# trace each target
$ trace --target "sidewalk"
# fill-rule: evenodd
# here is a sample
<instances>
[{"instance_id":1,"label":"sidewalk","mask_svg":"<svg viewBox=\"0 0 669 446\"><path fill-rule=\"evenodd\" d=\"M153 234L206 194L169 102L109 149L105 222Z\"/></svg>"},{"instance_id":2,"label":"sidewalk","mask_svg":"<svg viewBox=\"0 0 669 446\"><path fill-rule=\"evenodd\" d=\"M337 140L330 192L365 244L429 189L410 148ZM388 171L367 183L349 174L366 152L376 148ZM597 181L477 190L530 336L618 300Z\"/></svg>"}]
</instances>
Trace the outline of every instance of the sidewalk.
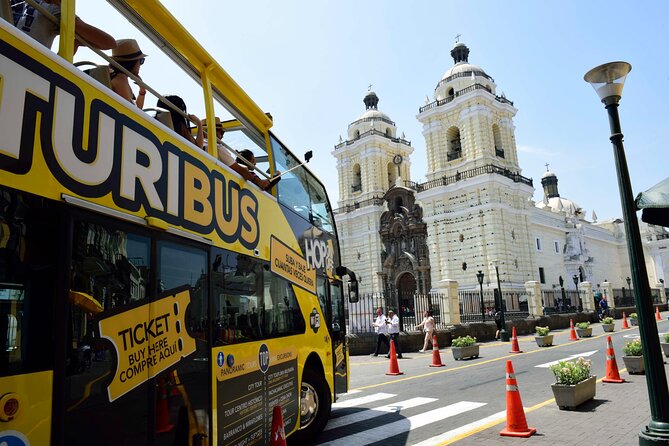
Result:
<instances>
[{"instance_id":1,"label":"sidewalk","mask_svg":"<svg viewBox=\"0 0 669 446\"><path fill-rule=\"evenodd\" d=\"M651 419L645 375L631 375L621 370L621 377L625 379L625 383L618 384L604 383L599 378L595 399L583 404L573 411L559 410L554 400L540 407L526 408L526 416L529 426L537 429L537 434L525 439L499 436L499 432L505 425L506 421L488 428L455 443L459 445L489 445L520 444L565 445L584 444L590 446L626 446L639 444L638 434ZM669 377L669 368L665 361L665 370Z\"/></svg>"}]
</instances>

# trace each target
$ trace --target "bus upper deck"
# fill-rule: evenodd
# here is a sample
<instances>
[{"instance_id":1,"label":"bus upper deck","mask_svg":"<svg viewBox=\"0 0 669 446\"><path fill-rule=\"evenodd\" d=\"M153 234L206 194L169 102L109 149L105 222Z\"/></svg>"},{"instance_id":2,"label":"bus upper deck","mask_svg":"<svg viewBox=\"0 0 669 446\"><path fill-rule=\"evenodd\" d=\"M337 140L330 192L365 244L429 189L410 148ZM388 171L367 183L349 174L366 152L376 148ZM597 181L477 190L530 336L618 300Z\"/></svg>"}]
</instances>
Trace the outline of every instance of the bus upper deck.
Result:
<instances>
[{"instance_id":1,"label":"bus upper deck","mask_svg":"<svg viewBox=\"0 0 669 446\"><path fill-rule=\"evenodd\" d=\"M73 0L61 1L59 56L7 22L0 22L0 439L24 444L170 444L189 445L262 443L268 439L273 406L282 406L286 432L304 441L324 427L332 399L347 387L348 367L345 339L343 275L350 276L349 299L356 299L355 275L341 265L336 230L325 187L269 130L273 122L158 1L109 1L116 9L193 79L202 93L211 142L207 151L73 65L75 17ZM269 178L282 171L281 180L267 193L216 157L218 146L252 150L257 176ZM212 143L217 116L222 117L223 140ZM136 79L140 86L164 99L146 80ZM183 117L184 110L167 110Z\"/></svg>"}]
</instances>

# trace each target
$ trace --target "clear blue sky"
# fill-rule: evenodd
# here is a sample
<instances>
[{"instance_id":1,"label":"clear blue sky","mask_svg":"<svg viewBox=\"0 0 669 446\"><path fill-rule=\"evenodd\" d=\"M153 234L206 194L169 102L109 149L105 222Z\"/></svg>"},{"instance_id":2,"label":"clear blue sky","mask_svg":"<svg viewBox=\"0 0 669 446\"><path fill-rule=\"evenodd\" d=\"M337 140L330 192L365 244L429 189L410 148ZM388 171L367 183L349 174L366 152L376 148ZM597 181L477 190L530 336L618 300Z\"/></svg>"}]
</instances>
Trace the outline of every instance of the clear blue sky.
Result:
<instances>
[{"instance_id":1,"label":"clear blue sky","mask_svg":"<svg viewBox=\"0 0 669 446\"><path fill-rule=\"evenodd\" d=\"M669 59L667 55L669 2L663 1L482 1L243 1L169 1L163 2L265 111L273 113L275 133L297 154L314 150L310 167L326 184L333 206L337 208L338 190L335 160L331 153L341 134L345 139L348 124L364 111L362 100L369 83L380 98L379 109L387 114L412 143L412 180L423 181L426 173L425 144L416 114L445 72L454 64L449 54L457 33L470 49L469 61L483 68L518 109L514 122L522 174L535 180L535 201L543 198L540 181L547 162L558 177L560 195L574 200L585 209L589 220L594 209L600 221L622 216L607 116L593 89L582 80L585 72L598 64L616 60L628 61L632 66L619 107L634 195L669 177L663 132L669 125ZM182 94L192 112L204 116L201 94L190 81L173 70L139 32L119 22L104 1L78 1L78 14L89 23L102 27L118 38L135 37L150 56L142 69L142 78L161 92Z\"/></svg>"}]
</instances>

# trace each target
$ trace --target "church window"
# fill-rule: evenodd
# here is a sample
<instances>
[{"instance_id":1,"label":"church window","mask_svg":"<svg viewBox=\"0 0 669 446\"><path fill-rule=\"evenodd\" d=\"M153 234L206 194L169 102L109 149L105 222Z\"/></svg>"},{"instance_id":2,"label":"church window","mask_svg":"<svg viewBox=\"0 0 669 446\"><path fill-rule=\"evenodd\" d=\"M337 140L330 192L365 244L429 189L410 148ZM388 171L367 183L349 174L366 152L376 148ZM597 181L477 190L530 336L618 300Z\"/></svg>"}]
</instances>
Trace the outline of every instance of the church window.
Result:
<instances>
[{"instance_id":1,"label":"church window","mask_svg":"<svg viewBox=\"0 0 669 446\"><path fill-rule=\"evenodd\" d=\"M554 241L554 245L555 253L560 253L559 241Z\"/></svg>"},{"instance_id":2,"label":"church window","mask_svg":"<svg viewBox=\"0 0 669 446\"><path fill-rule=\"evenodd\" d=\"M501 133L498 124L493 124L492 128L493 134L495 153L496 156L501 158L505 157L504 151L502 143Z\"/></svg>"},{"instance_id":3,"label":"church window","mask_svg":"<svg viewBox=\"0 0 669 446\"><path fill-rule=\"evenodd\" d=\"M536 247L537 251L541 252L542 250L542 245L540 236L535 238Z\"/></svg>"},{"instance_id":4,"label":"church window","mask_svg":"<svg viewBox=\"0 0 669 446\"><path fill-rule=\"evenodd\" d=\"M448 92L448 96L451 97L454 95L454 90L453 88L449 88Z\"/></svg>"},{"instance_id":5,"label":"church window","mask_svg":"<svg viewBox=\"0 0 669 446\"><path fill-rule=\"evenodd\" d=\"M457 127L451 127L447 132L447 161L451 161L462 157L462 150L460 132Z\"/></svg>"},{"instance_id":6,"label":"church window","mask_svg":"<svg viewBox=\"0 0 669 446\"><path fill-rule=\"evenodd\" d=\"M388 163L387 167L388 181L388 188L392 187L395 183L399 175L399 166L396 166L394 163L390 162L392 163Z\"/></svg>"},{"instance_id":7,"label":"church window","mask_svg":"<svg viewBox=\"0 0 669 446\"><path fill-rule=\"evenodd\" d=\"M539 267L539 273L540 283L544 284L546 283L545 278L545 274L544 269L543 267Z\"/></svg>"},{"instance_id":8,"label":"church window","mask_svg":"<svg viewBox=\"0 0 669 446\"><path fill-rule=\"evenodd\" d=\"M352 192L361 192L362 188L361 179L361 169L359 164L355 164L353 167L353 179L351 187L352 188Z\"/></svg>"},{"instance_id":9,"label":"church window","mask_svg":"<svg viewBox=\"0 0 669 446\"><path fill-rule=\"evenodd\" d=\"M360 131L358 130L356 130L354 134L354 138L356 139L360 138Z\"/></svg>"},{"instance_id":10,"label":"church window","mask_svg":"<svg viewBox=\"0 0 669 446\"><path fill-rule=\"evenodd\" d=\"M387 137L391 137L392 135L391 129L390 128L386 128L386 129L385 133Z\"/></svg>"}]
</instances>

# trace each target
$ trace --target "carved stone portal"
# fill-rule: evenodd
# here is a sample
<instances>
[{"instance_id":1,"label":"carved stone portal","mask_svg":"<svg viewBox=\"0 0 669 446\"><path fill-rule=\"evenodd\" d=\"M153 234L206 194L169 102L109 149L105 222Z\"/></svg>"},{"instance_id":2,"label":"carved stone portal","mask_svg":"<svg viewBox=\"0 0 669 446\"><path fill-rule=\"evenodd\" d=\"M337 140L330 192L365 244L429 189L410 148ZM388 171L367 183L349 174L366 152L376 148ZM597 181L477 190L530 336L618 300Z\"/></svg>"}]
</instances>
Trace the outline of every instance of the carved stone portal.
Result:
<instances>
[{"instance_id":1,"label":"carved stone portal","mask_svg":"<svg viewBox=\"0 0 669 446\"><path fill-rule=\"evenodd\" d=\"M426 242L427 236L427 226L423 220L423 211L420 205L415 202L413 190L400 186L394 186L382 197L387 203L388 210L382 214L380 221L380 236L384 247L381 256L383 268L384 291L390 296L396 292L402 296L418 293L423 294L428 293L431 288L428 250Z\"/></svg>"}]
</instances>

